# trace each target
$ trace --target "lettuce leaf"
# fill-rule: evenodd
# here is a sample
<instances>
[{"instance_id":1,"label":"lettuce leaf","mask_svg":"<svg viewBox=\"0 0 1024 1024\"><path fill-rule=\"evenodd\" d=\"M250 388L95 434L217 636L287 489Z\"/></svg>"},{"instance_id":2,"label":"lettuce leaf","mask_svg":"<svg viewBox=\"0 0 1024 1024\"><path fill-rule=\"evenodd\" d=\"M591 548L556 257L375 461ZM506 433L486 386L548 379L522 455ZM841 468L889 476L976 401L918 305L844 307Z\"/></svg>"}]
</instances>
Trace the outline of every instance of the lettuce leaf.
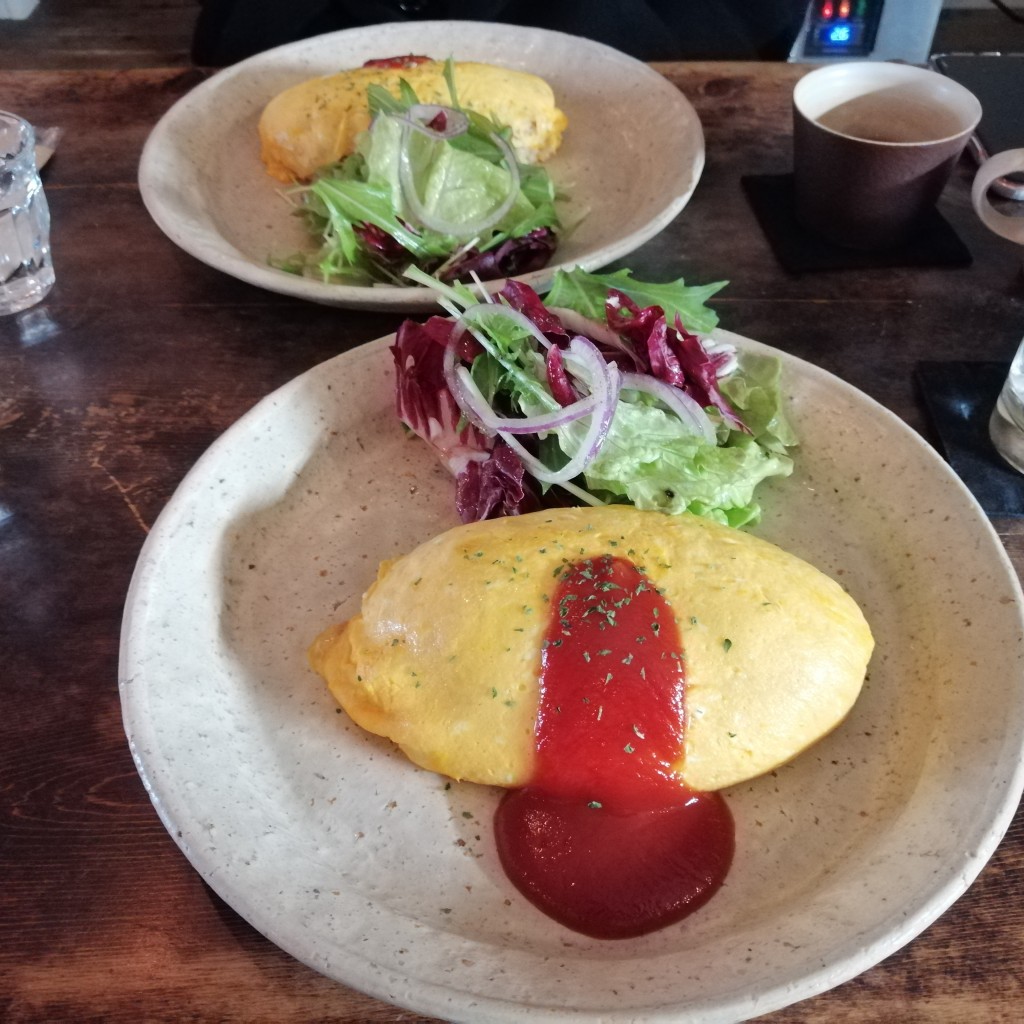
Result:
<instances>
[{"instance_id":1,"label":"lettuce leaf","mask_svg":"<svg viewBox=\"0 0 1024 1024\"><path fill-rule=\"evenodd\" d=\"M731 374L720 381L720 390L739 413L745 424L760 444L774 452L783 453L787 447L798 445L798 439L784 412L781 390L781 364L777 358L744 351L739 357L739 373Z\"/></svg>"},{"instance_id":2,"label":"lettuce leaf","mask_svg":"<svg viewBox=\"0 0 1024 1024\"><path fill-rule=\"evenodd\" d=\"M425 210L432 215L453 223L478 221L500 204L509 192L512 177L504 166L444 141L435 141L415 132L408 140L411 163L414 168L414 186ZM379 187L388 194L396 216L407 223L415 219L405 200L399 177L399 168L403 145L401 123L391 118L379 118L372 126L361 145L366 161L368 183ZM505 234L525 223L533 227L538 213L521 188L511 208L492 230ZM455 245L454 239L446 239L446 248L449 252Z\"/></svg>"},{"instance_id":3,"label":"lettuce leaf","mask_svg":"<svg viewBox=\"0 0 1024 1024\"><path fill-rule=\"evenodd\" d=\"M712 445L683 430L678 420L660 409L634 401L620 400L606 444L585 472L588 489L609 495L614 500L625 500L640 508L675 514L686 512L707 517L731 526L747 525L760 519L760 507L753 495L758 485L767 477L790 475L793 461L786 455L775 453L759 445L751 435L731 430L725 445Z\"/></svg>"}]
</instances>

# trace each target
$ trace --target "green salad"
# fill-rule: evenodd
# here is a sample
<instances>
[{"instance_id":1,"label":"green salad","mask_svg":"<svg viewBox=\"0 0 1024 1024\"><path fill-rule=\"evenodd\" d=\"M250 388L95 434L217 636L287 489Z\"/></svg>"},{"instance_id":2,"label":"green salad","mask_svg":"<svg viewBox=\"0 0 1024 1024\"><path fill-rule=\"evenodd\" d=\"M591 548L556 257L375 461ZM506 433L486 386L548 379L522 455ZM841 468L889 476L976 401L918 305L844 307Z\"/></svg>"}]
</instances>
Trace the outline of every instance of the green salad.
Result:
<instances>
[{"instance_id":1,"label":"green salad","mask_svg":"<svg viewBox=\"0 0 1024 1024\"><path fill-rule=\"evenodd\" d=\"M372 119L370 128L360 135L355 152L321 171L311 183L293 191L297 209L320 244L318 251L276 262L280 268L332 282L355 284L407 284L402 275L413 266L444 282L475 278L485 280L525 273L546 266L555 250L561 226L555 207L556 191L545 168L519 163L510 145L508 129L459 105L450 60L444 69L451 105L421 104L412 88L403 80L398 98L379 85L369 86L367 97Z\"/></svg>"},{"instance_id":2,"label":"green salad","mask_svg":"<svg viewBox=\"0 0 1024 1024\"><path fill-rule=\"evenodd\" d=\"M735 527L751 524L761 515L754 491L764 479L792 472L790 448L798 442L783 412L779 360L714 339L717 315L705 304L725 283L690 288L681 280L662 285L635 281L628 270L602 275L577 270L558 271L544 299L523 282L511 281L486 301L464 284L442 285L418 270L407 276L435 288L448 316L403 323L394 346L399 414L408 427L432 445L456 478L456 504L463 521L528 511L544 505L630 503L640 508L705 516Z\"/></svg>"}]
</instances>

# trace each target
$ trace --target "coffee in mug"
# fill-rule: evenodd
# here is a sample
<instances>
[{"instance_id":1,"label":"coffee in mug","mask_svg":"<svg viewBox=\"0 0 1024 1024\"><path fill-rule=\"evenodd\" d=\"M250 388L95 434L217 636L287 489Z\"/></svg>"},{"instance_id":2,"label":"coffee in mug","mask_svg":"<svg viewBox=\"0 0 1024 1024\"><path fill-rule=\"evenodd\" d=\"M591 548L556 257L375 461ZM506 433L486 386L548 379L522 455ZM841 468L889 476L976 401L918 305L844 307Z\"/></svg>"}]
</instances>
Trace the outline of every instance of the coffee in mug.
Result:
<instances>
[{"instance_id":1,"label":"coffee in mug","mask_svg":"<svg viewBox=\"0 0 1024 1024\"><path fill-rule=\"evenodd\" d=\"M956 135L962 130L959 119L943 106L909 96L895 98L884 91L853 98L827 111L816 120L819 125L834 132L867 141L894 143L923 143Z\"/></svg>"}]
</instances>

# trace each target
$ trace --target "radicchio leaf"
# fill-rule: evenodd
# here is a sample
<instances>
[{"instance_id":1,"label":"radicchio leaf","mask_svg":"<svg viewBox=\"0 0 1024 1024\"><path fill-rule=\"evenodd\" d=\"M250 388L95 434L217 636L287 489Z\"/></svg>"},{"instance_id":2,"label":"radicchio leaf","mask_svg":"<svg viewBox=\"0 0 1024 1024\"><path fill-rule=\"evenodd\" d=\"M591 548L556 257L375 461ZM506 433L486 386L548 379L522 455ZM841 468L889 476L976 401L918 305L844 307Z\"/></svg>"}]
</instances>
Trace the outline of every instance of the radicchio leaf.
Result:
<instances>
[{"instance_id":1,"label":"radicchio leaf","mask_svg":"<svg viewBox=\"0 0 1024 1024\"><path fill-rule=\"evenodd\" d=\"M564 407L568 406L579 400L579 396L573 388L565 369L561 348L557 345L553 345L548 349L545 361L548 383L554 398Z\"/></svg>"},{"instance_id":2,"label":"radicchio leaf","mask_svg":"<svg viewBox=\"0 0 1024 1024\"><path fill-rule=\"evenodd\" d=\"M664 314L660 307L654 306L640 308L627 294L611 288L608 294L605 309L607 325L630 341L637 354L648 353L647 364L642 366L641 372L652 372L648 350L648 338L659 319L664 323Z\"/></svg>"},{"instance_id":3,"label":"radicchio leaf","mask_svg":"<svg viewBox=\"0 0 1024 1024\"><path fill-rule=\"evenodd\" d=\"M750 432L719 390L717 372L722 360L708 354L697 335L688 333L677 313L674 330L668 327L662 308L655 306L641 308L625 294L611 289L606 306L608 324L631 341L638 353L645 353L648 361L646 371L656 378L683 390L704 408L711 406L719 410L725 422L736 429Z\"/></svg>"},{"instance_id":4,"label":"radicchio leaf","mask_svg":"<svg viewBox=\"0 0 1024 1024\"><path fill-rule=\"evenodd\" d=\"M654 321L646 339L646 347L651 375L674 386L685 389L686 378L669 341L669 331L663 315Z\"/></svg>"},{"instance_id":5,"label":"radicchio leaf","mask_svg":"<svg viewBox=\"0 0 1024 1024\"><path fill-rule=\"evenodd\" d=\"M519 456L507 445L499 441L486 459L470 461L456 479L456 508L463 523L521 514L540 507L535 495L524 485L525 470Z\"/></svg>"},{"instance_id":6,"label":"radicchio leaf","mask_svg":"<svg viewBox=\"0 0 1024 1024\"><path fill-rule=\"evenodd\" d=\"M708 355L698 336L686 331L677 314L673 342L673 347L687 380L687 391L704 407L712 405L719 410L725 421L735 428L749 433L748 429L729 404L718 388L716 361Z\"/></svg>"},{"instance_id":7,"label":"radicchio leaf","mask_svg":"<svg viewBox=\"0 0 1024 1024\"><path fill-rule=\"evenodd\" d=\"M396 405L399 418L413 431L432 446L453 475L458 476L474 461L487 458L493 442L464 418L445 381L443 370L445 344L452 328L451 322L438 317L432 317L423 325L408 319L401 325L391 348L396 372Z\"/></svg>"},{"instance_id":8,"label":"radicchio leaf","mask_svg":"<svg viewBox=\"0 0 1024 1024\"><path fill-rule=\"evenodd\" d=\"M446 283L469 279L473 273L482 280L492 280L530 272L543 268L550 260L557 245L557 236L549 227L536 228L522 237L509 239L492 249L482 252L474 248L469 249L445 268L438 276Z\"/></svg>"},{"instance_id":9,"label":"radicchio leaf","mask_svg":"<svg viewBox=\"0 0 1024 1024\"><path fill-rule=\"evenodd\" d=\"M546 307L535 290L521 281L508 280L499 293L499 298L503 300L512 308L528 317L541 332L553 340L559 337L569 339L569 333L558 316Z\"/></svg>"},{"instance_id":10,"label":"radicchio leaf","mask_svg":"<svg viewBox=\"0 0 1024 1024\"><path fill-rule=\"evenodd\" d=\"M391 235L374 224L366 223L353 224L353 231L359 237L370 256L383 266L391 268L397 272L415 257Z\"/></svg>"}]
</instances>

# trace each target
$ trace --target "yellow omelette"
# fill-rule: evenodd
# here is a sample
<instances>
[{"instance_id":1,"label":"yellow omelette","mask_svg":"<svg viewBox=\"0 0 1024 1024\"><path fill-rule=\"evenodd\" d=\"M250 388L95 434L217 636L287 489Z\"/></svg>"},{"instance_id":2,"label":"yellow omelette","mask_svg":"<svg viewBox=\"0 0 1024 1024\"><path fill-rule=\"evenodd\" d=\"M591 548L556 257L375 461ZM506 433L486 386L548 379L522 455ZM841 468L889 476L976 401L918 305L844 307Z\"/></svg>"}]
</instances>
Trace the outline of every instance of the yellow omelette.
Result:
<instances>
[{"instance_id":1,"label":"yellow omelette","mask_svg":"<svg viewBox=\"0 0 1024 1024\"><path fill-rule=\"evenodd\" d=\"M831 731L846 715L859 694L873 647L871 631L858 605L837 583L809 564L766 541L704 519L612 506L553 510L459 526L432 539L401 558L381 565L377 579L364 596L360 615L328 629L311 645L310 661L350 717L365 730L392 739L415 764L454 778L508 787L524 786L531 778L535 755L534 730L540 694L541 653L560 566L611 553L640 565L671 606L681 636L686 667L684 740L674 770L693 789L707 791L728 787L776 768Z\"/></svg>"},{"instance_id":2,"label":"yellow omelette","mask_svg":"<svg viewBox=\"0 0 1024 1024\"><path fill-rule=\"evenodd\" d=\"M452 101L444 75L444 63L432 60L409 67L362 67L299 83L276 96L265 107L258 125L262 160L271 176L287 182L309 180L317 170L354 151L357 135L369 127L370 118L366 97L368 85L377 84L398 97L400 80L408 82L422 103L447 105ZM484 115L511 131L511 145L521 163L538 163L550 157L558 148L568 120L557 107L551 86L536 75L480 63L456 62L453 71L459 104L464 108Z\"/></svg>"}]
</instances>

